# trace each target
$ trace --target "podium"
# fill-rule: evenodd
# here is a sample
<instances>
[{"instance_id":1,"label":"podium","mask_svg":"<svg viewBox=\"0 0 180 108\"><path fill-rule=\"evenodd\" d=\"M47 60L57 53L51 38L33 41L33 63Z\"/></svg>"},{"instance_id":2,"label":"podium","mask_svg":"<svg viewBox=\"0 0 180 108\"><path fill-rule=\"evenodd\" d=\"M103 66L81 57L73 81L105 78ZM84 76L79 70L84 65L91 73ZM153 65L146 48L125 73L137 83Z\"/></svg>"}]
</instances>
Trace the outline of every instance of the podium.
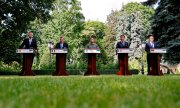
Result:
<instances>
[{"instance_id":1,"label":"podium","mask_svg":"<svg viewBox=\"0 0 180 108\"><path fill-rule=\"evenodd\" d=\"M162 53L166 53L167 52L166 49L150 49L149 60L149 67L147 68L151 68L150 69L148 73L148 75L163 75L162 71L160 69L160 63L161 59L160 54Z\"/></svg>"},{"instance_id":2,"label":"podium","mask_svg":"<svg viewBox=\"0 0 180 108\"><path fill-rule=\"evenodd\" d=\"M20 74L20 75L27 76L34 76L35 75L32 70L33 59L35 55L35 53L34 49L18 49L17 48L16 53L23 54L23 63L22 70Z\"/></svg>"},{"instance_id":3,"label":"podium","mask_svg":"<svg viewBox=\"0 0 180 108\"><path fill-rule=\"evenodd\" d=\"M119 58L118 57L119 61L120 66L119 64L119 70L116 74L120 76L125 75L131 75L130 71L128 69L128 53L132 53L135 51L133 49L129 48L119 48L118 50L117 48L117 51Z\"/></svg>"},{"instance_id":4,"label":"podium","mask_svg":"<svg viewBox=\"0 0 180 108\"><path fill-rule=\"evenodd\" d=\"M88 55L88 63L87 70L84 75L86 76L89 75L99 75L99 74L96 69L96 54L100 54L100 50L98 49L85 49L84 53Z\"/></svg>"},{"instance_id":5,"label":"podium","mask_svg":"<svg viewBox=\"0 0 180 108\"><path fill-rule=\"evenodd\" d=\"M68 53L68 49L51 49L51 54L56 54L56 71L52 74L55 76L67 76L68 74L66 70L66 54Z\"/></svg>"}]
</instances>

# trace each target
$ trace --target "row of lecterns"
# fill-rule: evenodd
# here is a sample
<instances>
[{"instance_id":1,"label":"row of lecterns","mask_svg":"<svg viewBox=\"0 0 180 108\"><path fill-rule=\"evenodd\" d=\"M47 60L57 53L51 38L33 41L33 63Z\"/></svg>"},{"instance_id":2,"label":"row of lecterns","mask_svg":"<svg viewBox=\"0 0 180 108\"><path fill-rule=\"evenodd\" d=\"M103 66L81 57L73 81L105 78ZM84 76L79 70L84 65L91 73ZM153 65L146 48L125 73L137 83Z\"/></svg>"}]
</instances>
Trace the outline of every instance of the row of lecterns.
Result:
<instances>
[{"instance_id":1,"label":"row of lecterns","mask_svg":"<svg viewBox=\"0 0 180 108\"><path fill-rule=\"evenodd\" d=\"M56 54L56 69L54 73L51 75L58 76L67 76L68 74L68 72L66 70L66 56L68 52L68 50L66 49L51 49L51 54ZM150 60L149 62L150 70L148 73L148 75L163 75L162 71L160 69L160 61L161 59L160 54L162 53L166 53L166 49L150 49ZM31 69L33 60L33 54L36 52L32 49L17 49L16 53L24 54L23 55L23 62L22 75L27 76L35 75ZM134 53L134 49L128 48L120 48L122 49L117 49L117 53L120 55L119 62L119 70L116 74L120 76L125 75L131 75L131 73L128 69L128 54L130 53ZM84 53L88 55L88 63L87 70L84 75L101 75L97 72L96 63L96 55L101 53L99 49L86 49L85 48Z\"/></svg>"}]
</instances>

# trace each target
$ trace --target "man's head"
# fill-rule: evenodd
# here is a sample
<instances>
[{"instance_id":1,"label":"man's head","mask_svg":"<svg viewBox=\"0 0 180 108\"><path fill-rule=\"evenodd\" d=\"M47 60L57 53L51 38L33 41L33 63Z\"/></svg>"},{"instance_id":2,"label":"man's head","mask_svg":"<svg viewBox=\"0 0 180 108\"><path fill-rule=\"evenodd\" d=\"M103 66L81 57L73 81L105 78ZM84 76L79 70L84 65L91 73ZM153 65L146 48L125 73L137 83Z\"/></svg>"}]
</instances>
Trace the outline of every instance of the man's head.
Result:
<instances>
[{"instance_id":1,"label":"man's head","mask_svg":"<svg viewBox=\"0 0 180 108\"><path fill-rule=\"evenodd\" d=\"M149 35L149 40L150 42L154 42L154 35Z\"/></svg>"},{"instance_id":2,"label":"man's head","mask_svg":"<svg viewBox=\"0 0 180 108\"><path fill-rule=\"evenodd\" d=\"M60 43L63 43L64 41L64 40L63 36L60 36Z\"/></svg>"},{"instance_id":3,"label":"man's head","mask_svg":"<svg viewBox=\"0 0 180 108\"><path fill-rule=\"evenodd\" d=\"M94 43L94 36L91 36L90 39L90 43Z\"/></svg>"},{"instance_id":4,"label":"man's head","mask_svg":"<svg viewBox=\"0 0 180 108\"><path fill-rule=\"evenodd\" d=\"M32 32L28 32L28 37L31 38L33 37L33 33Z\"/></svg>"},{"instance_id":5,"label":"man's head","mask_svg":"<svg viewBox=\"0 0 180 108\"><path fill-rule=\"evenodd\" d=\"M120 35L120 39L121 41L125 41L125 35Z\"/></svg>"}]
</instances>

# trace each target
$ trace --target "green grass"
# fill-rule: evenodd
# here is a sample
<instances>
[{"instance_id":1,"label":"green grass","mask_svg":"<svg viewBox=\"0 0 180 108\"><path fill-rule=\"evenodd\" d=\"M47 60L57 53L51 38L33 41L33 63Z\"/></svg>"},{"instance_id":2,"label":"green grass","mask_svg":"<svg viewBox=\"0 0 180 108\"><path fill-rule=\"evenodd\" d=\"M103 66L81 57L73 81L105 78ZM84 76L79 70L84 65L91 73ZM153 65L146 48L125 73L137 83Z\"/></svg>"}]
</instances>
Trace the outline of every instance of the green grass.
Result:
<instances>
[{"instance_id":1,"label":"green grass","mask_svg":"<svg viewBox=\"0 0 180 108\"><path fill-rule=\"evenodd\" d=\"M120 77L113 75L103 75L101 76L91 76L87 77L81 76L56 77L50 76L36 76L32 77L12 76L0 76L0 108L47 108L45 107L52 108L122 108L180 108L180 75L174 76L163 76L159 77L147 76L143 76L139 75L135 76Z\"/></svg>"}]
</instances>

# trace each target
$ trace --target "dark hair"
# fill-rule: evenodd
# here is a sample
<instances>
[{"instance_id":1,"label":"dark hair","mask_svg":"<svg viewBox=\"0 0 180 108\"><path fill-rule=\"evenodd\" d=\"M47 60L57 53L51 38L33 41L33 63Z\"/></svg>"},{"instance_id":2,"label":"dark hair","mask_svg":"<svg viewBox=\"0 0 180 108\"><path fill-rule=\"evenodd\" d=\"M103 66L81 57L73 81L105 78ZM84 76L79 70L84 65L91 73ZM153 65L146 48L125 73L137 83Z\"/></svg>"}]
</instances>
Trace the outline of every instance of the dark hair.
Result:
<instances>
[{"instance_id":1,"label":"dark hair","mask_svg":"<svg viewBox=\"0 0 180 108\"><path fill-rule=\"evenodd\" d=\"M150 38L151 37L155 37L153 36L155 35L151 34L147 36Z\"/></svg>"},{"instance_id":2,"label":"dark hair","mask_svg":"<svg viewBox=\"0 0 180 108\"><path fill-rule=\"evenodd\" d=\"M125 37L125 35L123 34L121 35L120 34L120 38L122 36Z\"/></svg>"},{"instance_id":3,"label":"dark hair","mask_svg":"<svg viewBox=\"0 0 180 108\"><path fill-rule=\"evenodd\" d=\"M91 34L90 39L93 38L94 40L94 36L92 35Z\"/></svg>"},{"instance_id":4,"label":"dark hair","mask_svg":"<svg viewBox=\"0 0 180 108\"><path fill-rule=\"evenodd\" d=\"M60 36L60 38L63 38L63 36Z\"/></svg>"}]
</instances>

